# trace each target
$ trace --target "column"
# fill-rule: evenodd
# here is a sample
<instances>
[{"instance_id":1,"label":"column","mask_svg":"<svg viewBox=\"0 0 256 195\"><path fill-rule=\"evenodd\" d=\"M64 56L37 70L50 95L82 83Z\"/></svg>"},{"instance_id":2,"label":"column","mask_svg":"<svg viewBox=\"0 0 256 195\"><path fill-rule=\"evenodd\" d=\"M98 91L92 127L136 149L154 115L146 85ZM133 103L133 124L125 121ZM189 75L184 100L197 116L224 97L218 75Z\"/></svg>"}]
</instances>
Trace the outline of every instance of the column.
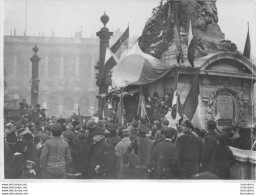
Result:
<instances>
[{"instance_id":1,"label":"column","mask_svg":"<svg viewBox=\"0 0 256 195\"><path fill-rule=\"evenodd\" d=\"M76 74L75 72L76 78L79 78L79 64L80 66L79 56L76 56L75 60Z\"/></svg>"}]
</instances>

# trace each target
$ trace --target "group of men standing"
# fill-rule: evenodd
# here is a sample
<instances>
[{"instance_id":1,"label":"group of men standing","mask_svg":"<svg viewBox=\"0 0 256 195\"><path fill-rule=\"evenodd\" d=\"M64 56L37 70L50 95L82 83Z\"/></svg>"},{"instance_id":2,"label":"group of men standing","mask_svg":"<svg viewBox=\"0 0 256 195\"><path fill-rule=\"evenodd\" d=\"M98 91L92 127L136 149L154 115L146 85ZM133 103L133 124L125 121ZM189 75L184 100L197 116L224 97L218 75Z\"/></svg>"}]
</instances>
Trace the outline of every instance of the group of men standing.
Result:
<instances>
[{"instance_id":1,"label":"group of men standing","mask_svg":"<svg viewBox=\"0 0 256 195\"><path fill-rule=\"evenodd\" d=\"M70 124L65 127L61 124L51 124L48 128L52 135L42 145L38 161L33 163L39 164L35 169L41 179L62 179L66 178L95 179L194 179L198 178L213 179L229 179L230 175L230 167L234 164L235 160L231 151L227 145L228 134L218 134L215 130L217 124L213 121L209 121L207 125L209 131L203 139L200 135L193 131L194 127L188 120L183 120L177 129L168 126L168 121L157 122L150 128L142 122L135 121L128 125L118 125L111 121L97 121L97 123L90 121L84 126L78 125L72 129ZM30 162L34 159L26 159ZM32 145L34 140L30 140ZM151 135L147 134L152 131ZM28 172L32 172L29 168Z\"/></svg>"}]
</instances>

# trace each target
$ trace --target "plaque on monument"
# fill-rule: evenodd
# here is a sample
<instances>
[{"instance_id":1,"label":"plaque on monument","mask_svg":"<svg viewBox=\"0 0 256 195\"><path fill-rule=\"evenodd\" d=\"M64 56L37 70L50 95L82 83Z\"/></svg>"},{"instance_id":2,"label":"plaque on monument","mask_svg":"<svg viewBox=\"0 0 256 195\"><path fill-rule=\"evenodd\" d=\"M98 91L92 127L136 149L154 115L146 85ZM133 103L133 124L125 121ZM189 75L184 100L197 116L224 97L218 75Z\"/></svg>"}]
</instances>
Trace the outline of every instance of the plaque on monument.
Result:
<instances>
[{"instance_id":1,"label":"plaque on monument","mask_svg":"<svg viewBox=\"0 0 256 195\"><path fill-rule=\"evenodd\" d=\"M232 125L234 117L233 116L233 100L231 96L224 94L217 97L217 114L221 115L220 116L220 119L218 121L218 125L221 126L228 125L226 126Z\"/></svg>"}]
</instances>

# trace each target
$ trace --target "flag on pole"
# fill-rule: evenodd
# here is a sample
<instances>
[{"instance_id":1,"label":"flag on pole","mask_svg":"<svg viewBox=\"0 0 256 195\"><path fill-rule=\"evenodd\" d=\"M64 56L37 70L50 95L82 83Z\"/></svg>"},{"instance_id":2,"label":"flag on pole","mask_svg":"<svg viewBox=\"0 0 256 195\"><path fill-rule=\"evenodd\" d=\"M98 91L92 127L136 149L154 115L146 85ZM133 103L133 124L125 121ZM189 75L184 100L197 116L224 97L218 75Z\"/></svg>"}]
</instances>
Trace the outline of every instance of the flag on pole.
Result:
<instances>
[{"instance_id":1,"label":"flag on pole","mask_svg":"<svg viewBox=\"0 0 256 195\"><path fill-rule=\"evenodd\" d=\"M141 105L141 111L140 116L142 119L146 119L147 118L146 107L145 109L145 104L142 100Z\"/></svg>"},{"instance_id":2,"label":"flag on pole","mask_svg":"<svg viewBox=\"0 0 256 195\"><path fill-rule=\"evenodd\" d=\"M147 118L147 115L145 105L146 105L145 102L145 98L143 93L142 86L140 87L139 98L139 102L137 111L137 115L142 118L145 119Z\"/></svg>"},{"instance_id":3,"label":"flag on pole","mask_svg":"<svg viewBox=\"0 0 256 195\"><path fill-rule=\"evenodd\" d=\"M248 24L248 29L246 41L244 49L243 56L248 57L246 58L250 59L251 47L250 37L249 30L249 22Z\"/></svg>"},{"instance_id":4,"label":"flag on pole","mask_svg":"<svg viewBox=\"0 0 256 195\"><path fill-rule=\"evenodd\" d=\"M177 9L175 9L175 19L174 34L175 41L177 49L177 62L180 63L180 60L183 64L184 60L183 54L181 41L180 36L180 30L179 21L177 13Z\"/></svg>"},{"instance_id":5,"label":"flag on pole","mask_svg":"<svg viewBox=\"0 0 256 195\"><path fill-rule=\"evenodd\" d=\"M173 36L172 34L174 33L169 32L172 30L172 26L174 22L173 20L173 16L171 7L171 3L169 1L168 8L167 23L167 25L165 35L166 39L168 36Z\"/></svg>"},{"instance_id":6,"label":"flag on pole","mask_svg":"<svg viewBox=\"0 0 256 195\"><path fill-rule=\"evenodd\" d=\"M119 124L123 124L123 99L122 95L123 96L121 91L120 97L120 101L119 99L117 114L118 118L118 122Z\"/></svg>"},{"instance_id":7,"label":"flag on pole","mask_svg":"<svg viewBox=\"0 0 256 195\"><path fill-rule=\"evenodd\" d=\"M180 104L179 101L179 96L177 90L174 92L172 104L172 110L168 112L165 116L165 118L169 121L169 125L168 126L175 128L177 128L177 126L181 117L179 111Z\"/></svg>"},{"instance_id":8,"label":"flag on pole","mask_svg":"<svg viewBox=\"0 0 256 195\"><path fill-rule=\"evenodd\" d=\"M110 85L111 83L111 74L110 70L118 63L123 52L128 49L129 35L129 27L127 27L127 29L125 31L112 47L109 49L107 46L106 51L106 56L111 56L107 59L105 56L105 65L104 72L102 80L101 79L102 84Z\"/></svg>"},{"instance_id":9,"label":"flag on pole","mask_svg":"<svg viewBox=\"0 0 256 195\"><path fill-rule=\"evenodd\" d=\"M199 102L198 97L200 93L199 88L199 71L197 71L193 82L190 90L182 107L183 113L191 122L192 120L198 106Z\"/></svg>"},{"instance_id":10,"label":"flag on pole","mask_svg":"<svg viewBox=\"0 0 256 195\"><path fill-rule=\"evenodd\" d=\"M190 19L189 23L189 27L188 38L188 46L189 46L193 38L192 26L191 21Z\"/></svg>"},{"instance_id":11,"label":"flag on pole","mask_svg":"<svg viewBox=\"0 0 256 195\"><path fill-rule=\"evenodd\" d=\"M105 65L107 61L110 61L108 60L112 57L109 47L106 47L105 57L104 64Z\"/></svg>"},{"instance_id":12,"label":"flag on pole","mask_svg":"<svg viewBox=\"0 0 256 195\"><path fill-rule=\"evenodd\" d=\"M197 105L195 113L192 118L191 121L194 126L202 130L203 129L205 129L205 122L203 114L202 116L203 110L201 109L203 109L201 96L199 92L197 103L198 101L198 105Z\"/></svg>"},{"instance_id":13,"label":"flag on pole","mask_svg":"<svg viewBox=\"0 0 256 195\"><path fill-rule=\"evenodd\" d=\"M121 55L125 50L129 49L128 48L129 40L129 26L128 26L124 33L121 36L111 48L111 51L116 55L119 60Z\"/></svg>"}]
</instances>

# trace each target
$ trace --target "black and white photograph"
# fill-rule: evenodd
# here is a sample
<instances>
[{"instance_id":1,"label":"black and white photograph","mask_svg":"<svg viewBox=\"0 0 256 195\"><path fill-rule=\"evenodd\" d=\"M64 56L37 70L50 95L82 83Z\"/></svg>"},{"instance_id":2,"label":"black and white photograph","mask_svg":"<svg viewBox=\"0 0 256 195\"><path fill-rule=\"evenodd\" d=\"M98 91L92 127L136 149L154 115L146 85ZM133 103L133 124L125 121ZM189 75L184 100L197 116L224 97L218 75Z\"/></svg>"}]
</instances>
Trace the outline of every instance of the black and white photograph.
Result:
<instances>
[{"instance_id":1,"label":"black and white photograph","mask_svg":"<svg viewBox=\"0 0 256 195\"><path fill-rule=\"evenodd\" d=\"M196 181L253 181L256 177L256 41L256 2L251 0L76 0L3 0L3 58L1 91L3 96L2 111L1 154L1 175L2 181L28 182L33 181L49 182L53 180L79 182L102 181L165 181L171 182Z\"/></svg>"}]
</instances>

